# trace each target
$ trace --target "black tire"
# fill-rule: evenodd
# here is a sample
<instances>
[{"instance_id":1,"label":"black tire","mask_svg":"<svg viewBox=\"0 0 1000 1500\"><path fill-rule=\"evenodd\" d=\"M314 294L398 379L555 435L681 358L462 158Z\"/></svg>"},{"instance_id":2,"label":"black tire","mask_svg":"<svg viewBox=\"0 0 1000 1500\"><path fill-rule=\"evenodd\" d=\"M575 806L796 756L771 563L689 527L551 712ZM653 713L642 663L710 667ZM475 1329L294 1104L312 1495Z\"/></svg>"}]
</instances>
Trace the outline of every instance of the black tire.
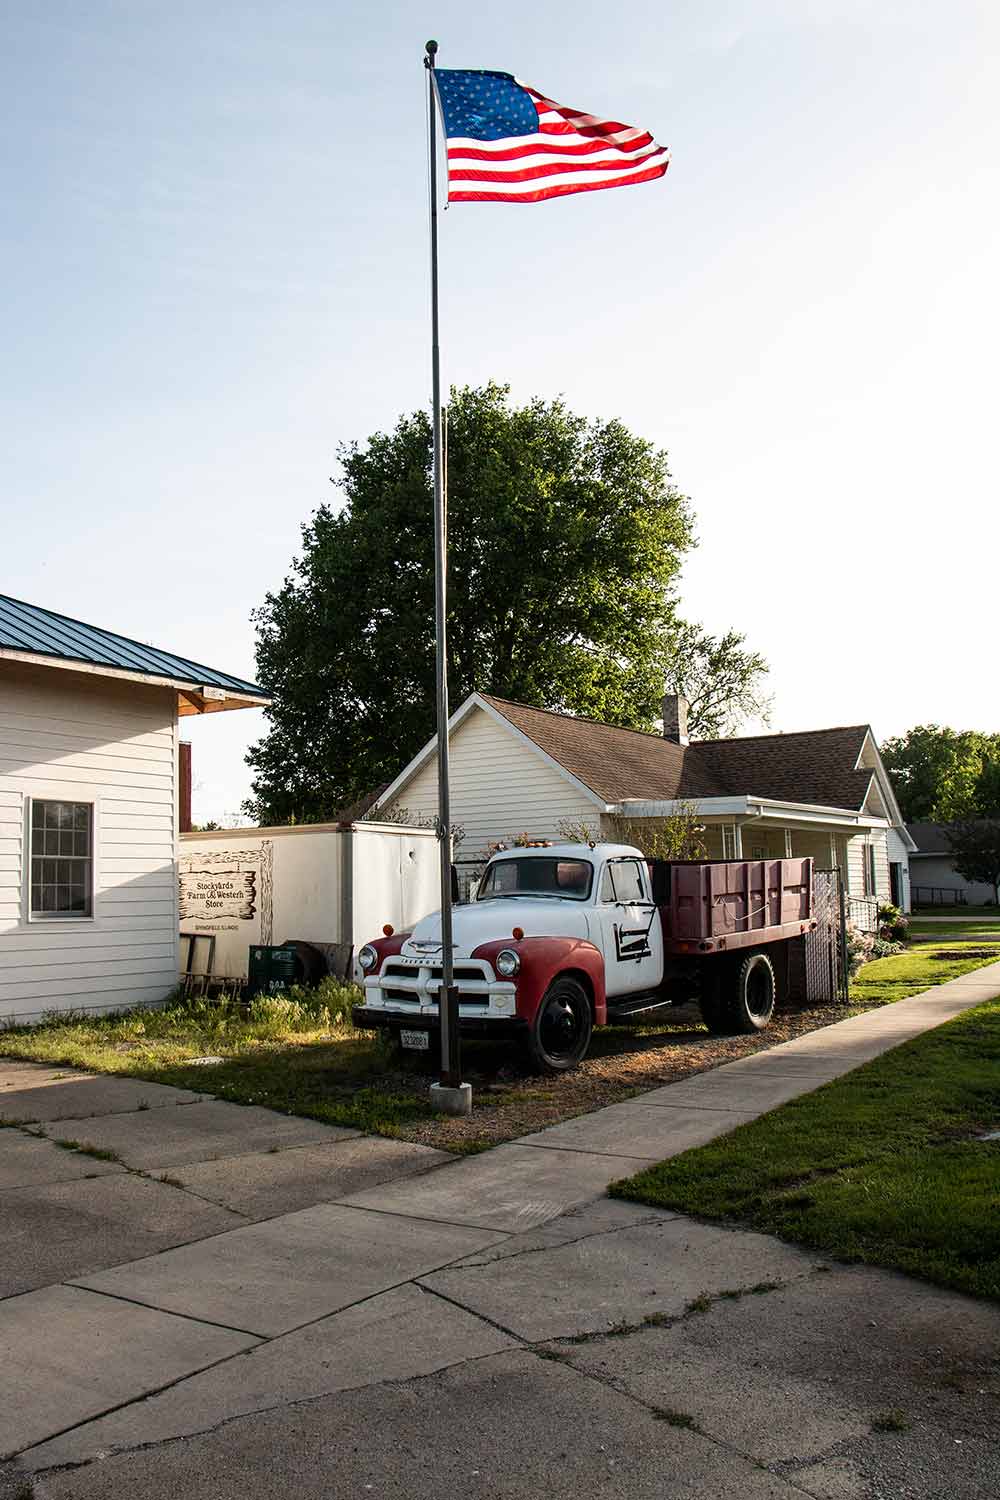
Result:
<instances>
[{"instance_id":1,"label":"black tire","mask_svg":"<svg viewBox=\"0 0 1000 1500\"><path fill-rule=\"evenodd\" d=\"M776 995L776 979L773 966L767 955L761 952L747 954L740 965L733 1004L733 1031L743 1034L764 1030L770 1022L775 1007Z\"/></svg>"},{"instance_id":2,"label":"black tire","mask_svg":"<svg viewBox=\"0 0 1000 1500\"><path fill-rule=\"evenodd\" d=\"M749 952L740 962L711 959L707 963L700 1003L702 1018L708 1030L715 1035L749 1034L765 1029L772 1019L776 998L776 979L772 963L765 953Z\"/></svg>"},{"instance_id":3,"label":"black tire","mask_svg":"<svg viewBox=\"0 0 1000 1500\"><path fill-rule=\"evenodd\" d=\"M574 1068L588 1052L593 1027L593 1017L589 996L578 981L569 977L559 977L552 982L539 1005L527 1039L527 1051L530 1064L534 1071L545 1073L560 1073Z\"/></svg>"}]
</instances>

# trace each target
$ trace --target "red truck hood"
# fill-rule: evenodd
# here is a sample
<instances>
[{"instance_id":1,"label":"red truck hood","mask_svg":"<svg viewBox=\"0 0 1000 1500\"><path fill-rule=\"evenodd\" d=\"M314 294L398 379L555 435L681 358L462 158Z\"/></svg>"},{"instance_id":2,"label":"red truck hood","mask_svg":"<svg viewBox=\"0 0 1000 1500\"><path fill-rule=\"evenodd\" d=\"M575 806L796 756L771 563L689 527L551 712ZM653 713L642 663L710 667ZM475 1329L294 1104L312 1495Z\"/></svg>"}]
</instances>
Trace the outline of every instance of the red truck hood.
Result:
<instances>
[{"instance_id":1,"label":"red truck hood","mask_svg":"<svg viewBox=\"0 0 1000 1500\"><path fill-rule=\"evenodd\" d=\"M551 898L538 900L517 898L485 901L453 908L453 939L455 955L468 957L481 944L510 937L516 925L527 936L561 936L590 938L587 910L580 902ZM417 923L401 950L405 956L432 956L435 948L440 952L440 913L434 913Z\"/></svg>"}]
</instances>

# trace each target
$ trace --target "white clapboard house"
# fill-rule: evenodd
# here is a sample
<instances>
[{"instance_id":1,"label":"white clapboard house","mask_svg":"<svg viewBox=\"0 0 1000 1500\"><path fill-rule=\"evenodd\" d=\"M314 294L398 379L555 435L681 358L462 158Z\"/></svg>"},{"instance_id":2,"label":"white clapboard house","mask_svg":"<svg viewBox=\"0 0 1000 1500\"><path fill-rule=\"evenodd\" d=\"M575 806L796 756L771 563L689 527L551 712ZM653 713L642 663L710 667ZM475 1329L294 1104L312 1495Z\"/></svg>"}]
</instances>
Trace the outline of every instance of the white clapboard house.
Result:
<instances>
[{"instance_id":1,"label":"white clapboard house","mask_svg":"<svg viewBox=\"0 0 1000 1500\"><path fill-rule=\"evenodd\" d=\"M104 1010L163 1000L178 980L178 720L182 716L264 705L269 699L257 686L183 658L29 604L0 595L0 1023L34 1019L47 1012L83 1009Z\"/></svg>"},{"instance_id":2,"label":"white clapboard house","mask_svg":"<svg viewBox=\"0 0 1000 1500\"><path fill-rule=\"evenodd\" d=\"M619 820L657 820L683 807L693 808L704 825L708 856L723 859L813 856L817 869L839 867L855 920L871 926L878 903L890 900L909 909L909 856L915 845L907 832L872 731L865 725L710 741L693 741L686 732L687 705L681 697L664 697L662 735L641 733L474 693L455 711L450 724L452 818L465 831L458 858L481 861L491 844L525 834L538 839L558 838L568 827L608 836ZM403 809L423 822L433 817L437 807L436 739L431 741L409 762L377 801L382 812L399 817Z\"/></svg>"}]
</instances>

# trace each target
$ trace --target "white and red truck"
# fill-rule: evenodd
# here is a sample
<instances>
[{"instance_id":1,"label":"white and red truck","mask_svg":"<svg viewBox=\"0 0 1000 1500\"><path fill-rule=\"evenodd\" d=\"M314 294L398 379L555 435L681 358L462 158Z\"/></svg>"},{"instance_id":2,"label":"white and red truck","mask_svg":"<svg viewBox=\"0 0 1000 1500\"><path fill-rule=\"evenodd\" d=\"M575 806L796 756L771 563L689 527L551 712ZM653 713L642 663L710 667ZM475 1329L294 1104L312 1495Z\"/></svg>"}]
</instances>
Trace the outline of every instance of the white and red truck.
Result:
<instances>
[{"instance_id":1,"label":"white and red truck","mask_svg":"<svg viewBox=\"0 0 1000 1500\"><path fill-rule=\"evenodd\" d=\"M771 1019L790 944L814 928L812 860L807 858L695 862L649 861L634 847L612 844L562 844L501 850L490 859L471 901L453 912L453 962L462 1035L520 1038L537 1070L559 1072L575 1066L587 1053L593 1027L641 1016L664 1005L698 1000L708 1030L720 1034L762 1030ZM358 952L365 1001L353 1011L356 1026L389 1030L404 1047L427 1050L437 1029L442 950L440 916L436 912L401 934L389 928Z\"/></svg>"}]
</instances>

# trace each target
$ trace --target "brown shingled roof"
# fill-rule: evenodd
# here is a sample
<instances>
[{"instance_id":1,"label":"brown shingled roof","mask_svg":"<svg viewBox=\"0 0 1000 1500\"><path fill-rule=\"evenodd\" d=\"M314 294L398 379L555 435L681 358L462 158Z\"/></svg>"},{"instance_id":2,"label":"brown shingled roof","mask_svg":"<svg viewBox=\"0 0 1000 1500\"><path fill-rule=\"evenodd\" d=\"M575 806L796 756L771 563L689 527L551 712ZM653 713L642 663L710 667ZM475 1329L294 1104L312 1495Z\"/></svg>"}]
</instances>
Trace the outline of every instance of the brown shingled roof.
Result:
<instances>
[{"instance_id":1,"label":"brown shingled roof","mask_svg":"<svg viewBox=\"0 0 1000 1500\"><path fill-rule=\"evenodd\" d=\"M488 704L608 804L631 798L656 800L743 795L855 810L861 807L873 773L867 769L855 769L868 727L861 726L738 739L694 742L685 748L658 735L623 729L480 694Z\"/></svg>"},{"instance_id":2,"label":"brown shingled roof","mask_svg":"<svg viewBox=\"0 0 1000 1500\"><path fill-rule=\"evenodd\" d=\"M695 742L698 757L709 765L718 779L724 780L731 792L783 801L860 810L873 775L871 768L855 768L869 729L865 725L856 726L724 740Z\"/></svg>"}]
</instances>

